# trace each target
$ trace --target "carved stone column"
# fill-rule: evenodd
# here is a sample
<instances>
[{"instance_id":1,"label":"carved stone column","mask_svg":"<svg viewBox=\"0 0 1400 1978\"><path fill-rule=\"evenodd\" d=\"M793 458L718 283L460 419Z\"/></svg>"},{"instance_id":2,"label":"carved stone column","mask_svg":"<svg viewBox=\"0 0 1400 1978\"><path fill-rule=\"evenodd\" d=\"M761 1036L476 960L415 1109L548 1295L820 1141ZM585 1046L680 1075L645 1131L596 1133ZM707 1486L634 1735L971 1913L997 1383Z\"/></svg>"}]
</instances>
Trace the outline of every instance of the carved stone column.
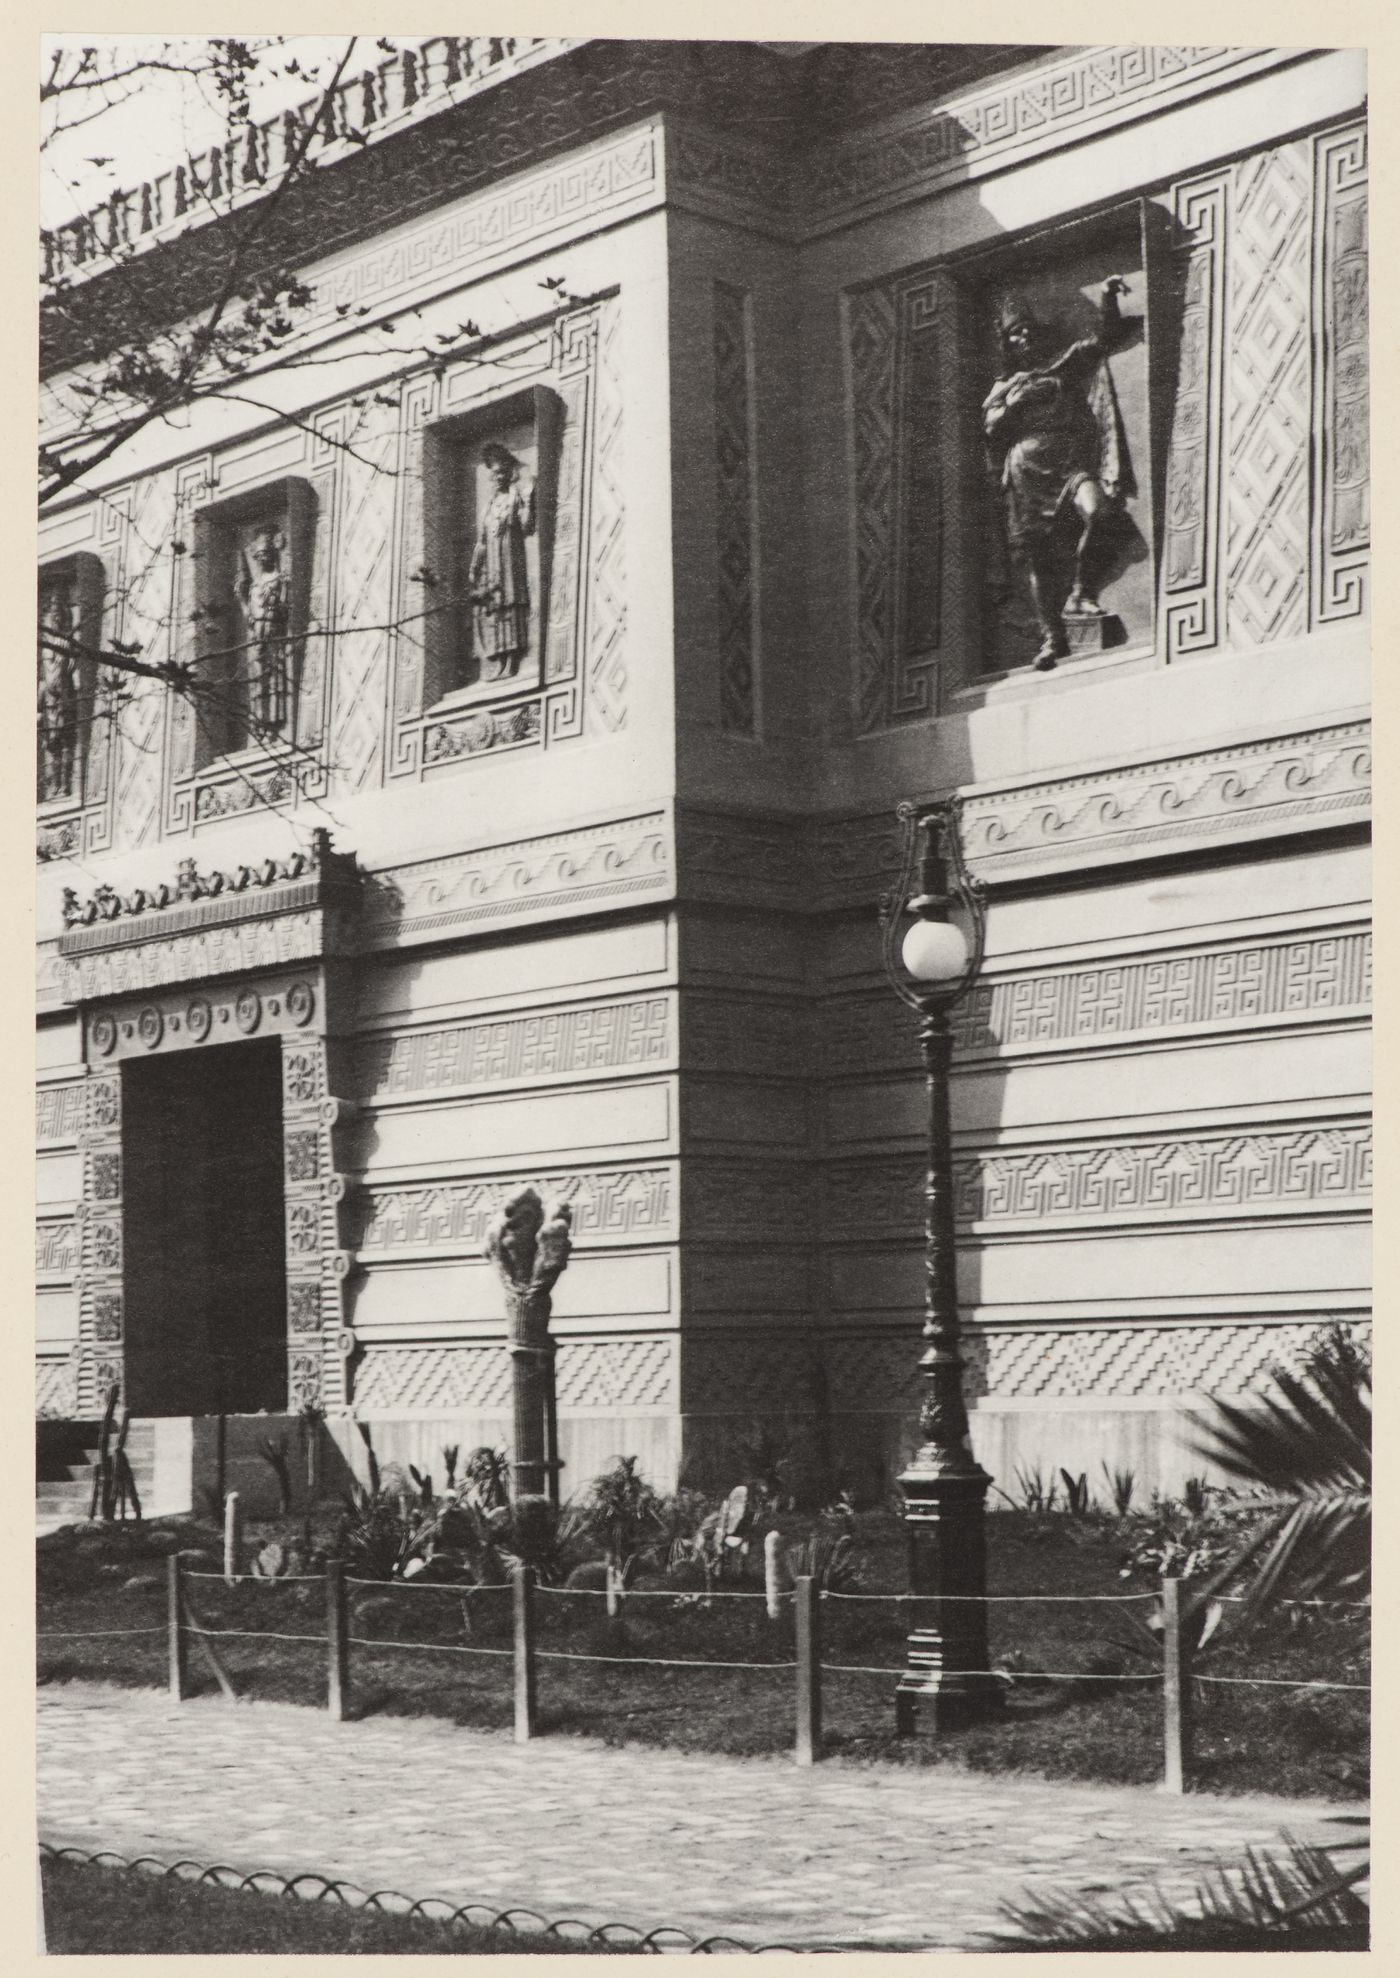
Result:
<instances>
[{"instance_id":1,"label":"carved stone column","mask_svg":"<svg viewBox=\"0 0 1400 1978\"><path fill-rule=\"evenodd\" d=\"M566 1204L554 1203L546 1210L536 1190L526 1187L510 1197L488 1226L485 1250L501 1276L507 1298L508 1347L512 1358L514 1433L512 1489L515 1496L543 1494L547 1477L550 1496L558 1502L558 1447L547 1447L547 1423L552 1425L553 1343L549 1334L552 1286L566 1267L571 1249L571 1211Z\"/></svg>"},{"instance_id":2,"label":"carved stone column","mask_svg":"<svg viewBox=\"0 0 1400 1978\"><path fill-rule=\"evenodd\" d=\"M507 1290L508 1345L513 1365L514 1488L517 1494L543 1494L549 1453L546 1444L546 1419L550 1365L554 1348L549 1333L550 1293L512 1287Z\"/></svg>"}]
</instances>

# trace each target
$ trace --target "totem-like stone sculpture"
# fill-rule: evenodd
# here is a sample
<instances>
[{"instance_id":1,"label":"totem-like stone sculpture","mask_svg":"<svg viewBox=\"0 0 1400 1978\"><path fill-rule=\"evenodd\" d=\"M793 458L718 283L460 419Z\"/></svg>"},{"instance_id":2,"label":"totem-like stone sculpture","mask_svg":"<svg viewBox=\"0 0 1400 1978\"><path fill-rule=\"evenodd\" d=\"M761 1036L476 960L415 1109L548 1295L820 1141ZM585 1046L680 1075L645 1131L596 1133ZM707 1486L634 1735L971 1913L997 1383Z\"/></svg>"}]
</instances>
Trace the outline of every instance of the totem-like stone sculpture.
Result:
<instances>
[{"instance_id":1,"label":"totem-like stone sculpture","mask_svg":"<svg viewBox=\"0 0 1400 1978\"><path fill-rule=\"evenodd\" d=\"M513 1491L516 1497L542 1494L548 1476L549 1496L558 1503L557 1427L553 1373L554 1345L549 1332L552 1288L567 1265L571 1248L571 1209L558 1201L545 1208L537 1191L528 1186L509 1197L487 1227L485 1254L496 1266L507 1294L508 1343L513 1363L514 1430Z\"/></svg>"},{"instance_id":2,"label":"totem-like stone sculpture","mask_svg":"<svg viewBox=\"0 0 1400 1978\"><path fill-rule=\"evenodd\" d=\"M469 572L469 592L473 611L474 645L484 682L514 677L529 646L531 606L525 540L536 530L536 492L534 484L521 485L522 463L505 446L491 441L482 450L481 458L490 473L495 488L481 516Z\"/></svg>"},{"instance_id":3,"label":"totem-like stone sculpture","mask_svg":"<svg viewBox=\"0 0 1400 1978\"><path fill-rule=\"evenodd\" d=\"M79 720L78 675L73 604L68 588L56 584L41 595L38 652L37 721L38 797L42 802L73 795Z\"/></svg>"},{"instance_id":4,"label":"totem-like stone sculpture","mask_svg":"<svg viewBox=\"0 0 1400 1978\"><path fill-rule=\"evenodd\" d=\"M997 312L1004 370L982 404L983 432L1003 492L1008 543L1025 558L1041 643L1033 661L1038 670L1051 670L1071 649L1066 620L1099 620L1097 552L1105 517L1135 490L1121 418L1107 358L1128 332L1117 301L1128 285L1115 275L1102 286L1100 334L1077 339L1055 356L1049 332L1025 297L1007 296Z\"/></svg>"},{"instance_id":5,"label":"totem-like stone sculpture","mask_svg":"<svg viewBox=\"0 0 1400 1978\"><path fill-rule=\"evenodd\" d=\"M236 590L242 612L249 684L250 711L258 735L277 735L286 731L290 708L290 581L286 563L287 537L275 521L258 522L241 544Z\"/></svg>"}]
</instances>

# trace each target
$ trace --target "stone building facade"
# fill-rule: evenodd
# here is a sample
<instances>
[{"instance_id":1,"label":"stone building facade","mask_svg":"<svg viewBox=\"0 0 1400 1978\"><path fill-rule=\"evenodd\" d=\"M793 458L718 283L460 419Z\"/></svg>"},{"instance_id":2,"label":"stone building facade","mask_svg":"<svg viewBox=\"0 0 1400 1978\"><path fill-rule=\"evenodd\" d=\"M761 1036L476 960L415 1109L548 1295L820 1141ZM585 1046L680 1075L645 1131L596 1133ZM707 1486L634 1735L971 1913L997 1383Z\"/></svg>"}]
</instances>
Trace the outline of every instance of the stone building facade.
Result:
<instances>
[{"instance_id":1,"label":"stone building facade","mask_svg":"<svg viewBox=\"0 0 1400 1978\"><path fill-rule=\"evenodd\" d=\"M488 1215L524 1179L572 1204L576 1250L554 1296L566 1485L633 1451L657 1480L728 1477L758 1419L834 1473L887 1474L909 1430L918 1346L924 1100L911 1028L880 976L874 903L895 874L897 800L961 791L966 852L989 900L988 961L959 1018L953 1120L973 1438L988 1467L1132 1465L1145 1486L1197 1469L1179 1425L1204 1393L1244 1393L1333 1324L1368 1315L1368 597L1365 70L1357 53L1117 46L1096 49L436 42L437 75L390 63L355 85L370 142L337 139L282 221L314 293L295 347L317 362L267 373L260 409L223 403L141 436L41 526L41 604L51 619L192 663L210 688L202 705L146 682L113 720L81 666L40 688L38 1406L88 1417L111 1378L175 1449L175 1423L321 1402L349 1445L355 1415L391 1457L504 1438L510 1390L500 1289L481 1251ZM1054 351L1101 340L1058 389L1107 497L1093 612L1068 616L1050 669L987 415L1012 297ZM176 309L197 307L208 236L159 182L116 216ZM52 418L82 330L125 277L80 228L49 246L77 278L51 357Z\"/></svg>"}]
</instances>

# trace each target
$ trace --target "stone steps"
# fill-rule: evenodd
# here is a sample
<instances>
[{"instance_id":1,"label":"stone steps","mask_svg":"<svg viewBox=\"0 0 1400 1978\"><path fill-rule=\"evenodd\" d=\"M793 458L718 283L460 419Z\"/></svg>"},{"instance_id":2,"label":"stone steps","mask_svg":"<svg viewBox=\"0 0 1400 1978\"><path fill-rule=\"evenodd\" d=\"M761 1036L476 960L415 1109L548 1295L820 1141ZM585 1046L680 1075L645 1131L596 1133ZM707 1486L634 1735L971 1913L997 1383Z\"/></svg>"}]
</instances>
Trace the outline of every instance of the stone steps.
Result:
<instances>
[{"instance_id":1,"label":"stone steps","mask_svg":"<svg viewBox=\"0 0 1400 1978\"><path fill-rule=\"evenodd\" d=\"M99 1446L95 1437L89 1444L85 1438L82 1456L63 1465L66 1475L40 1476L36 1483L36 1522L40 1530L87 1519L91 1502L93 1466L98 1462ZM144 1508L153 1493L155 1463L154 1428L150 1423L130 1427L125 1452Z\"/></svg>"}]
</instances>

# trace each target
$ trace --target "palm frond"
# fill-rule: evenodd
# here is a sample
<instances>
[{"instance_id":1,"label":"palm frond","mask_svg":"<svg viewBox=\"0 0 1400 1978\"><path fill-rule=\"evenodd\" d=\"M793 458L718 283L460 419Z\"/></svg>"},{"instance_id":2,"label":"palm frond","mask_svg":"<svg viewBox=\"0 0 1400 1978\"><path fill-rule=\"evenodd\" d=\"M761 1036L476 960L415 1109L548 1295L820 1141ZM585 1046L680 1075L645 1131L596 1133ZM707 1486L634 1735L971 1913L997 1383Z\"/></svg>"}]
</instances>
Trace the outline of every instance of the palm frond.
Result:
<instances>
[{"instance_id":1,"label":"palm frond","mask_svg":"<svg viewBox=\"0 0 1400 1978\"><path fill-rule=\"evenodd\" d=\"M1010 1929L992 1934L991 1947L1003 1950L1109 1949L1113 1950L1295 1948L1299 1937L1331 1939L1337 1949L1364 1948L1369 1927L1369 1907L1352 1885L1364 1877L1364 1868L1338 1872L1325 1850L1300 1844L1284 1834L1280 1850L1249 1848L1243 1858L1213 1863L1188 1897L1177 1898L1155 1884L1107 1899L1067 1890L1039 1892L1033 1900L1002 1905Z\"/></svg>"},{"instance_id":2,"label":"palm frond","mask_svg":"<svg viewBox=\"0 0 1400 1978\"><path fill-rule=\"evenodd\" d=\"M1372 1484L1372 1387L1369 1363L1347 1334L1336 1328L1309 1356L1300 1372L1275 1369L1272 1390L1247 1406L1216 1400L1214 1420L1197 1424L1195 1451L1229 1475L1265 1494L1277 1516L1228 1567L1237 1577L1271 1540L1271 1547L1253 1573L1242 1620L1252 1620L1285 1583L1299 1597L1341 1598L1369 1591Z\"/></svg>"}]
</instances>

